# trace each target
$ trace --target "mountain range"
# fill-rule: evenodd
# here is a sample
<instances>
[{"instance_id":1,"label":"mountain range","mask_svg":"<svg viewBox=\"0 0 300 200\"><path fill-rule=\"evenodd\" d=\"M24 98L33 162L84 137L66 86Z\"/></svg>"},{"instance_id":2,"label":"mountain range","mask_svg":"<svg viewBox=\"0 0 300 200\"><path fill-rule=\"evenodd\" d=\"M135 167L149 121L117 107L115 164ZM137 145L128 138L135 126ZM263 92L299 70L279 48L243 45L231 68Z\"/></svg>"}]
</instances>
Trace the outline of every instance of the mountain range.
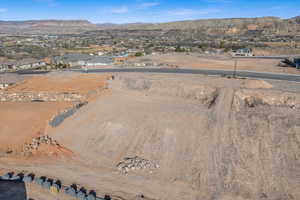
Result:
<instances>
[{"instance_id":1,"label":"mountain range","mask_svg":"<svg viewBox=\"0 0 300 200\"><path fill-rule=\"evenodd\" d=\"M192 20L153 24L147 23L116 24L107 23L103 24L94 24L86 20L41 20L19 21L0 21L0 33L9 34L66 34L81 33L87 31L98 30L119 29L142 30L140 29L151 30L155 30L159 29L164 30L196 30L208 34L216 35L223 34L235 34L239 35L251 32L262 32L266 34L291 35L300 35L300 16L299 16L287 19L283 19L276 17L245 18L210 19Z\"/></svg>"}]
</instances>

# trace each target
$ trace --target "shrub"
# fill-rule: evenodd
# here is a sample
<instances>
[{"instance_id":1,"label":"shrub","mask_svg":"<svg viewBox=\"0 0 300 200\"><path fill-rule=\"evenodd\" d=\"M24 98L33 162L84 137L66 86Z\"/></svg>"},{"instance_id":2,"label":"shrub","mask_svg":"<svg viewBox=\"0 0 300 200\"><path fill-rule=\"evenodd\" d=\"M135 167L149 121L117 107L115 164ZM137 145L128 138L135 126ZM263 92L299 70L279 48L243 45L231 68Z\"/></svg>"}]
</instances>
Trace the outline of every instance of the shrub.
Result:
<instances>
[{"instance_id":1,"label":"shrub","mask_svg":"<svg viewBox=\"0 0 300 200\"><path fill-rule=\"evenodd\" d=\"M134 54L136 55L134 56L139 57L145 55L141 52L138 52Z\"/></svg>"}]
</instances>

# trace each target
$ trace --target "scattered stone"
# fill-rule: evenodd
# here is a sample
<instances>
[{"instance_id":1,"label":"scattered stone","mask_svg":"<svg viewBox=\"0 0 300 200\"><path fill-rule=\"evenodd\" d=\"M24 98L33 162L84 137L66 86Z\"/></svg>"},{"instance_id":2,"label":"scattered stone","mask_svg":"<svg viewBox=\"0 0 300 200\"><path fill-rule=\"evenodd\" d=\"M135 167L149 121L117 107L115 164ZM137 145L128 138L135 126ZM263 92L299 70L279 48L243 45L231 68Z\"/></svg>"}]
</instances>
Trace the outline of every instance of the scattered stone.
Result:
<instances>
[{"instance_id":1,"label":"scattered stone","mask_svg":"<svg viewBox=\"0 0 300 200\"><path fill-rule=\"evenodd\" d=\"M77 197L76 192L76 191L73 187L69 187L65 189L65 193L73 197Z\"/></svg>"},{"instance_id":2,"label":"scattered stone","mask_svg":"<svg viewBox=\"0 0 300 200\"><path fill-rule=\"evenodd\" d=\"M5 180L9 180L12 176L12 173L8 173L6 174L2 176L1 175L1 179Z\"/></svg>"},{"instance_id":3,"label":"scattered stone","mask_svg":"<svg viewBox=\"0 0 300 200\"><path fill-rule=\"evenodd\" d=\"M55 195L57 195L59 192L59 186L57 184L53 184L50 188L50 193L51 193Z\"/></svg>"},{"instance_id":4,"label":"scattered stone","mask_svg":"<svg viewBox=\"0 0 300 200\"><path fill-rule=\"evenodd\" d=\"M117 166L118 170L125 174L126 174L130 171L139 170L148 170L151 174L155 169L159 168L159 165L152 162L146 159L141 158L137 156L131 158L129 157L125 157L123 161L119 162Z\"/></svg>"},{"instance_id":5,"label":"scattered stone","mask_svg":"<svg viewBox=\"0 0 300 200\"><path fill-rule=\"evenodd\" d=\"M22 177L18 175L14 175L16 176L13 176L9 179L11 180L18 181L22 180Z\"/></svg>"},{"instance_id":6,"label":"scattered stone","mask_svg":"<svg viewBox=\"0 0 300 200\"><path fill-rule=\"evenodd\" d=\"M35 179L35 183L42 186L45 180L44 178L37 178L39 179Z\"/></svg>"},{"instance_id":7,"label":"scattered stone","mask_svg":"<svg viewBox=\"0 0 300 200\"><path fill-rule=\"evenodd\" d=\"M51 185L51 182L47 180L48 181L43 182L42 187L46 189L50 189Z\"/></svg>"},{"instance_id":8,"label":"scattered stone","mask_svg":"<svg viewBox=\"0 0 300 200\"><path fill-rule=\"evenodd\" d=\"M62 184L60 180L56 180L42 176L36 179L34 173L30 173L26 175L23 174L25 173L20 173L14 176L14 172L10 172L6 174L2 176L0 176L0 180L11 180L22 181L25 183L29 183L33 182L41 186L43 187L41 188L48 189L52 195L59 195L60 190L62 190L68 195L76 198L82 200L111 200L111 198L109 195L105 195L105 197L104 198L98 197L97 196L95 191L91 189L87 196L87 190L83 187L81 187L79 191L77 188L79 187L75 184L72 184L72 185L68 187L63 185Z\"/></svg>"},{"instance_id":9,"label":"scattered stone","mask_svg":"<svg viewBox=\"0 0 300 200\"><path fill-rule=\"evenodd\" d=\"M96 196L97 195L93 194L90 193L87 198L87 200L96 200Z\"/></svg>"},{"instance_id":10,"label":"scattered stone","mask_svg":"<svg viewBox=\"0 0 300 200\"><path fill-rule=\"evenodd\" d=\"M77 198L81 200L85 200L86 195L83 191L79 191L77 194Z\"/></svg>"},{"instance_id":11,"label":"scattered stone","mask_svg":"<svg viewBox=\"0 0 300 200\"><path fill-rule=\"evenodd\" d=\"M63 93L43 92L16 92L18 93L6 91L1 91L0 93L1 99L0 97L0 102L55 102L59 101L76 102L80 101L85 100L85 96L75 93Z\"/></svg>"},{"instance_id":12,"label":"scattered stone","mask_svg":"<svg viewBox=\"0 0 300 200\"><path fill-rule=\"evenodd\" d=\"M23 147L23 155L30 155L33 151L37 150L40 145L43 144L51 145L55 146L59 146L58 142L47 135L45 135L35 138L33 138L31 143L29 144L25 144Z\"/></svg>"},{"instance_id":13,"label":"scattered stone","mask_svg":"<svg viewBox=\"0 0 300 200\"><path fill-rule=\"evenodd\" d=\"M62 187L61 182L60 180L55 180L57 181L53 182L53 185L57 187L58 187L58 188L60 191Z\"/></svg>"},{"instance_id":14,"label":"scattered stone","mask_svg":"<svg viewBox=\"0 0 300 200\"><path fill-rule=\"evenodd\" d=\"M33 180L32 176L26 175L28 176L24 176L23 181L23 182L27 183L31 183Z\"/></svg>"}]
</instances>

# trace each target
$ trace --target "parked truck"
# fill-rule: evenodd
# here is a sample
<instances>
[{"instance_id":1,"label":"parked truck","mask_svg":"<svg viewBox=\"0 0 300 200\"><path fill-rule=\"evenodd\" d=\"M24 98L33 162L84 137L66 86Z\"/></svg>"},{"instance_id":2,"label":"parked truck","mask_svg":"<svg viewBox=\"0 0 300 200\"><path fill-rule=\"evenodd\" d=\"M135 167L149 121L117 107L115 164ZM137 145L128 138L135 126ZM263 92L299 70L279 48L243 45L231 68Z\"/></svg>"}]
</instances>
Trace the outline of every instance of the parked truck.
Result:
<instances>
[{"instance_id":1,"label":"parked truck","mask_svg":"<svg viewBox=\"0 0 300 200\"><path fill-rule=\"evenodd\" d=\"M295 58L295 57L291 58L286 58L279 63L279 66L284 67L295 67L295 68L300 70L300 57Z\"/></svg>"}]
</instances>

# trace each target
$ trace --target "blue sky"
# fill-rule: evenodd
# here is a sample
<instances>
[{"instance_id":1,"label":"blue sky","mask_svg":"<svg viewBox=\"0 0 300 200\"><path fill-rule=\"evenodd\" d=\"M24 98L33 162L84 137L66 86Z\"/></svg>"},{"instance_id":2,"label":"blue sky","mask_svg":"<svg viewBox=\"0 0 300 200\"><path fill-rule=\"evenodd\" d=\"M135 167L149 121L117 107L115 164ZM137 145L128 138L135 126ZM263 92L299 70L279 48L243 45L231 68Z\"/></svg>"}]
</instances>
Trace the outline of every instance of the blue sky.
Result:
<instances>
[{"instance_id":1,"label":"blue sky","mask_svg":"<svg viewBox=\"0 0 300 200\"><path fill-rule=\"evenodd\" d=\"M182 20L203 19L212 18L256 17L267 16L277 16L283 18L288 18L300 15L300 0L211 0L136 0L112 0L108 1L100 0L0 0L0 20L18 20L41 19L86 19L94 23L122 23L149 22L153 23L158 22L164 22Z\"/></svg>"}]
</instances>

